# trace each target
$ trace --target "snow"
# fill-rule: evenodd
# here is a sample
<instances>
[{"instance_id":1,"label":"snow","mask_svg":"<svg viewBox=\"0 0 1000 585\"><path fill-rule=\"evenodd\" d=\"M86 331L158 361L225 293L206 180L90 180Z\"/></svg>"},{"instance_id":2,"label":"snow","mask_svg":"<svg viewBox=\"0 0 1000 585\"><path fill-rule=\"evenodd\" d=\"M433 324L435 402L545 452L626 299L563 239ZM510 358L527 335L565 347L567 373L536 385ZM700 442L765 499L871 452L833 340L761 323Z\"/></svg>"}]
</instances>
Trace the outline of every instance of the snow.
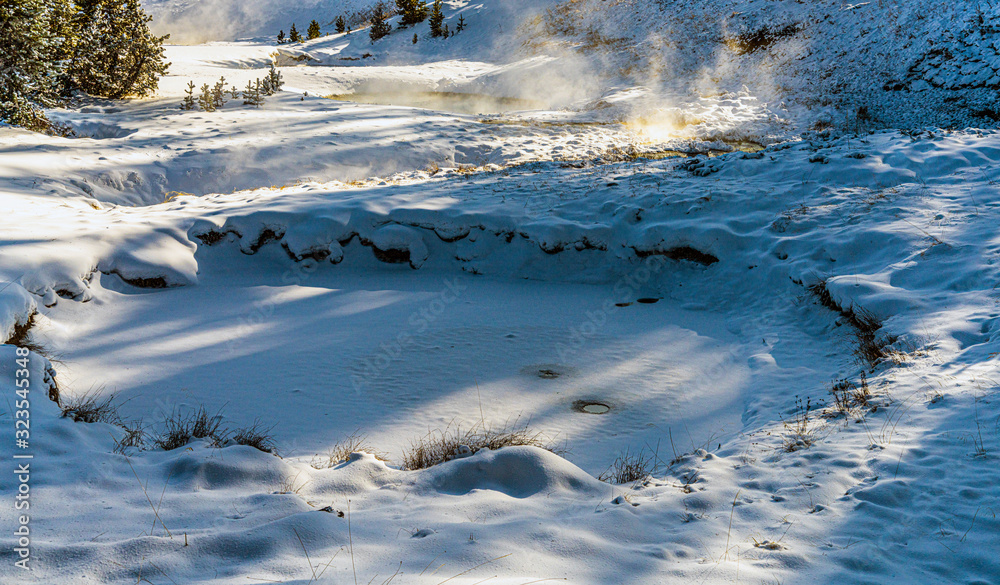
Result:
<instances>
[{"instance_id":1,"label":"snow","mask_svg":"<svg viewBox=\"0 0 1000 585\"><path fill-rule=\"evenodd\" d=\"M7 282L0 286L0 330L3 334L5 340L10 338L14 334L15 328L27 324L32 315L37 312L37 301L21 285L11 282Z\"/></svg>"},{"instance_id":2,"label":"snow","mask_svg":"<svg viewBox=\"0 0 1000 585\"><path fill-rule=\"evenodd\" d=\"M515 51L530 26L512 14L563 9L552 2L450 2L448 17L464 14L470 29L441 41L397 33L373 46L362 31L279 48L288 57L309 53L309 65L280 67L287 85L260 110L232 103L217 113L179 110L186 83L213 83L221 74L238 87L263 74L274 60L268 27L335 9L323 2L250 13L265 4L238 4L225 40L168 48L172 68L156 98L117 103L88 100L50 115L78 131L69 139L0 127L0 330L9 334L36 312L30 340L49 356L30 354L32 571L28 583L402 582L429 583L625 582L994 583L1000 578L998 427L1000 133L992 129L909 128L910 120L947 124L952 114L927 108L946 91L973 101L981 88L911 90L912 110L868 128L809 130L816 117L841 112L808 102L807 74L838 54L827 28L869 22L877 4L753 2L724 5L746 22L809 22L808 36L787 38L770 56L812 54L761 70L749 61L716 61L707 43L677 57L675 77L640 83L609 71L627 54L648 60L666 32L719 41L717 31L696 27L721 1L662 13L653 3L579 2L577 17L631 39L626 50L579 55L560 42L537 54ZM72 422L48 398L56 381L63 405L83 397L114 398L119 418L159 434L166 418L203 407L231 429L257 424L271 433L278 453L198 438L178 450L116 448L125 431L117 424ZM556 452L533 446L486 449L420 470L403 469L404 453L425 436L503 424L529 427ZM405 92L384 106L322 97L391 88L541 101L536 108L477 115L446 110L450 102L412 107ZM15 348L0 345L1 458L14 455ZM874 365L855 358L854 318L867 312L880 320L887 358ZM899 21L945 37L972 12L964 5L918 20L916 2L898 7ZM598 479L624 450L650 459L651 476L621 485ZM862 82L857 60L895 46L886 31L846 26L843 44L871 35L882 39L834 74ZM841 379L869 387L869 401L838 412L830 389ZM329 461L328 451L353 433L366 439L344 462ZM688 92L679 86L716 75L719 92ZM0 581L25 580L6 547ZM989 31L952 44L992 52ZM17 525L14 506L1 506L0 525ZM16 478L0 473L0 493L12 495ZM567 74L584 61L595 67L580 80ZM784 106L767 93L785 83ZM715 75L683 64L719 64ZM157 10L184 10L181 2L159 2ZM593 402L609 407L600 415L582 409Z\"/></svg>"}]
</instances>

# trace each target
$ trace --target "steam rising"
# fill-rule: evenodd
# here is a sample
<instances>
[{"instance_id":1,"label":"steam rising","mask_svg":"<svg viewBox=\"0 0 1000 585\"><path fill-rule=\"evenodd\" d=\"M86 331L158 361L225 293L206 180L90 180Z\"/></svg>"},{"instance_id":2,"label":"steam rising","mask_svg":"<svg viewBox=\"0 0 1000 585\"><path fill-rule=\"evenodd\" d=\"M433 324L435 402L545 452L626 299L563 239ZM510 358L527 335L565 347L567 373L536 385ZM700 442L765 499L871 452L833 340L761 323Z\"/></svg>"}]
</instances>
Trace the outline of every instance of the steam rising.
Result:
<instances>
[{"instance_id":1,"label":"steam rising","mask_svg":"<svg viewBox=\"0 0 1000 585\"><path fill-rule=\"evenodd\" d=\"M627 2L567 2L528 0L492 0L487 4L465 4L474 24L459 37L439 45L430 52L393 37L384 42L380 65L420 63L453 59L500 64L498 68L467 81L441 82L431 76L417 87L405 87L409 82L398 79L386 80L387 86L379 88L377 76L352 87L358 101L417 106L470 113L498 112L525 109L565 109L593 112L592 120L624 122L646 142L658 143L682 137L709 139L708 127L719 128L719 116L732 118L731 128L761 115L761 108L746 114L747 94L720 107L706 108L703 96L734 95L732 81L743 76L718 40L725 35L725 22L717 20L705 31L677 31L666 27L640 32L628 24ZM283 0L145 0L157 34L171 33L171 42L184 43L272 37L295 21L301 30L315 17L325 28L336 16L369 7L373 0L302 0L294 3ZM768 94L766 77L755 73L756 93ZM367 35L357 34L350 43L368 49ZM645 96L620 97L636 86L645 88ZM700 40L682 48L673 39ZM453 93L477 94L463 103ZM722 87L721 79L728 79L730 87ZM329 93L344 94L343 86ZM524 102L502 102L509 97ZM741 139L754 139L753 131Z\"/></svg>"},{"instance_id":2,"label":"steam rising","mask_svg":"<svg viewBox=\"0 0 1000 585\"><path fill-rule=\"evenodd\" d=\"M333 20L338 15L372 3L366 0L297 0L293 2L281 0L144 0L144 7L153 18L152 29L156 34L170 34L172 44L196 44L211 41L223 41L257 37L273 37L280 30L287 32L292 22L297 23L298 28L304 32L310 20L316 19L325 24Z\"/></svg>"}]
</instances>

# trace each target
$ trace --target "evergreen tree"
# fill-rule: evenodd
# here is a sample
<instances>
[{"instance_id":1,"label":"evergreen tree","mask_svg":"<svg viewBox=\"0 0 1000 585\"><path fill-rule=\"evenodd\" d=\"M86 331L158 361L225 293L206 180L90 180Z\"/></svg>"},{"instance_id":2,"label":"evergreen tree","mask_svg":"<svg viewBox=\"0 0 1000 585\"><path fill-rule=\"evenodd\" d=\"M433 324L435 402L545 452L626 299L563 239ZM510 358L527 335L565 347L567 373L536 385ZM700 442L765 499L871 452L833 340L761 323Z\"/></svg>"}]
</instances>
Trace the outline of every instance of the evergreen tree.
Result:
<instances>
[{"instance_id":1,"label":"evergreen tree","mask_svg":"<svg viewBox=\"0 0 1000 585\"><path fill-rule=\"evenodd\" d=\"M413 44L417 44L418 40L418 34L416 33L414 33L412 41Z\"/></svg>"},{"instance_id":2,"label":"evergreen tree","mask_svg":"<svg viewBox=\"0 0 1000 585\"><path fill-rule=\"evenodd\" d=\"M304 41L301 35L298 31L295 24L293 23L290 30L289 39L291 43L296 43Z\"/></svg>"},{"instance_id":3,"label":"evergreen tree","mask_svg":"<svg viewBox=\"0 0 1000 585\"><path fill-rule=\"evenodd\" d=\"M0 2L0 95L0 120L36 130L46 130L50 125L39 107L52 105L56 92L56 77L59 72L59 64L56 59L64 43L52 31L58 27L52 19L57 16L46 10L42 0L16 0Z\"/></svg>"},{"instance_id":4,"label":"evergreen tree","mask_svg":"<svg viewBox=\"0 0 1000 585\"><path fill-rule=\"evenodd\" d=\"M247 86L243 93L244 97L243 105L250 105L256 107L260 107L265 103L262 91L262 84L259 78L254 81L249 81Z\"/></svg>"},{"instance_id":5,"label":"evergreen tree","mask_svg":"<svg viewBox=\"0 0 1000 585\"><path fill-rule=\"evenodd\" d=\"M50 12L50 32L56 42L55 50L52 57L57 61L67 61L72 58L75 44L78 36L76 22L80 10L74 0L44 0Z\"/></svg>"},{"instance_id":6,"label":"evergreen tree","mask_svg":"<svg viewBox=\"0 0 1000 585\"><path fill-rule=\"evenodd\" d=\"M231 86L229 90L230 98L234 100L239 99L240 97L240 92L236 86Z\"/></svg>"},{"instance_id":7,"label":"evergreen tree","mask_svg":"<svg viewBox=\"0 0 1000 585\"><path fill-rule=\"evenodd\" d=\"M442 37L446 39L450 37L451 33L447 24L445 24L442 33Z\"/></svg>"},{"instance_id":8,"label":"evergreen tree","mask_svg":"<svg viewBox=\"0 0 1000 585\"><path fill-rule=\"evenodd\" d=\"M283 30L280 30L278 35L277 38L277 43L279 44L283 44L287 41L286 40L285 34Z\"/></svg>"},{"instance_id":9,"label":"evergreen tree","mask_svg":"<svg viewBox=\"0 0 1000 585\"><path fill-rule=\"evenodd\" d=\"M310 24L307 31L307 36L309 40L312 40L318 38L322 35L321 30L320 24L314 18Z\"/></svg>"},{"instance_id":10,"label":"evergreen tree","mask_svg":"<svg viewBox=\"0 0 1000 585\"><path fill-rule=\"evenodd\" d=\"M430 31L432 37L442 37L444 32L443 25L444 18L442 10L442 0L434 0L429 21Z\"/></svg>"},{"instance_id":11,"label":"evergreen tree","mask_svg":"<svg viewBox=\"0 0 1000 585\"><path fill-rule=\"evenodd\" d=\"M214 108L219 109L223 108L227 100L226 97L225 78L220 76L220 80L215 85L212 90L212 99Z\"/></svg>"},{"instance_id":12,"label":"evergreen tree","mask_svg":"<svg viewBox=\"0 0 1000 585\"><path fill-rule=\"evenodd\" d=\"M196 88L194 81L190 81L187 87L186 94L184 98L180 107L183 110L189 111L194 109L196 106L196 104L194 96L194 92Z\"/></svg>"},{"instance_id":13,"label":"evergreen tree","mask_svg":"<svg viewBox=\"0 0 1000 585\"><path fill-rule=\"evenodd\" d=\"M201 93L198 98L199 105L205 112L214 112L216 108L212 90L206 82L201 89Z\"/></svg>"},{"instance_id":14,"label":"evergreen tree","mask_svg":"<svg viewBox=\"0 0 1000 585\"><path fill-rule=\"evenodd\" d=\"M391 26L387 21L388 16L386 8L382 2L378 2L372 9L371 24L369 31L369 35L372 43L388 35L391 31Z\"/></svg>"},{"instance_id":15,"label":"evergreen tree","mask_svg":"<svg viewBox=\"0 0 1000 585\"><path fill-rule=\"evenodd\" d=\"M150 32L148 24L151 19L142 9L138 0L83 0L80 4L82 10L79 19L78 37L65 79L65 90L79 89L91 94L116 99L133 95L144 96L156 91L159 78L170 65L164 61L163 43L169 36L157 37Z\"/></svg>"},{"instance_id":16,"label":"evergreen tree","mask_svg":"<svg viewBox=\"0 0 1000 585\"><path fill-rule=\"evenodd\" d=\"M401 15L400 26L415 25L425 20L428 12L428 8L425 0L395 0L398 11Z\"/></svg>"},{"instance_id":17,"label":"evergreen tree","mask_svg":"<svg viewBox=\"0 0 1000 585\"><path fill-rule=\"evenodd\" d=\"M463 31L464 30L466 25L465 26L464 16L460 15L456 25L456 34Z\"/></svg>"},{"instance_id":18,"label":"evergreen tree","mask_svg":"<svg viewBox=\"0 0 1000 585\"><path fill-rule=\"evenodd\" d=\"M284 82L280 72L276 69L274 65L272 64L266 78L265 78L264 82L268 88L266 95L271 95L281 90Z\"/></svg>"},{"instance_id":19,"label":"evergreen tree","mask_svg":"<svg viewBox=\"0 0 1000 585\"><path fill-rule=\"evenodd\" d=\"M335 29L338 34L344 33L346 29L346 23L343 15L339 15L335 22Z\"/></svg>"},{"instance_id":20,"label":"evergreen tree","mask_svg":"<svg viewBox=\"0 0 1000 585\"><path fill-rule=\"evenodd\" d=\"M254 89L254 85L252 81L248 81L247 87L243 91L243 95L244 99L243 104L246 105L256 105L256 104L253 98Z\"/></svg>"},{"instance_id":21,"label":"evergreen tree","mask_svg":"<svg viewBox=\"0 0 1000 585\"><path fill-rule=\"evenodd\" d=\"M0 120L38 130L52 128L39 108L57 105L60 91L66 94L77 90L112 99L148 95L156 90L159 78L169 66L164 62L162 44L167 37L154 37L147 28L150 18L143 10L138 0L0 0Z\"/></svg>"}]
</instances>

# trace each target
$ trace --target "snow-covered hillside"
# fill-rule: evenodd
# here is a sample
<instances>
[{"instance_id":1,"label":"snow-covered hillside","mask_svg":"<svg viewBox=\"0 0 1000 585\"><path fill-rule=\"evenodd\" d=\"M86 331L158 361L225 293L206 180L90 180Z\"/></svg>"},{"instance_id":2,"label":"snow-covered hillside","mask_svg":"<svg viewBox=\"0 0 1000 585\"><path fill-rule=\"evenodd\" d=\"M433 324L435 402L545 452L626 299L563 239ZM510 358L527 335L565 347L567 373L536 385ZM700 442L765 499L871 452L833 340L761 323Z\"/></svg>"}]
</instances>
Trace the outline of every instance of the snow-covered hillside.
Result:
<instances>
[{"instance_id":1,"label":"snow-covered hillside","mask_svg":"<svg viewBox=\"0 0 1000 585\"><path fill-rule=\"evenodd\" d=\"M279 30L289 31L291 24L298 23L298 28L304 32L309 22L314 19L329 27L338 15L347 14L371 5L368 0L301 0L294 2L278 0L255 0L251 2L236 0L143 0L142 5L153 18L153 30L159 34L170 34L175 42L193 44L212 41L254 37L274 37Z\"/></svg>"},{"instance_id":2,"label":"snow-covered hillside","mask_svg":"<svg viewBox=\"0 0 1000 585\"><path fill-rule=\"evenodd\" d=\"M510 64L535 56L531 67L510 66L512 78L489 90L507 94L590 95L612 86L642 86L652 91L651 106L686 105L698 97L747 89L776 112L802 125L816 124L861 129L931 125L953 127L994 125L1000 117L995 106L1000 79L1000 6L987 2L942 3L936 0L893 0L853 3L832 0L793 3L779 0L715 0L693 3L681 0L606 0L479 2L455 0L446 3L447 18L453 28L459 16L469 23L466 33L449 40L429 39L413 47L411 30L425 36L426 24L395 33L373 45L363 31L284 48L282 52L305 53L328 65L347 65L363 55L380 64L407 64L460 58ZM216 28L213 23L230 23L244 34L271 38L292 23L318 18L330 34L335 16L366 6L366 2L236 3L223 0L194 3L147 0L152 13L180 34L176 39L234 39L226 27ZM178 25L167 14L176 14L190 24ZM213 16L218 9L229 16Z\"/></svg>"},{"instance_id":3,"label":"snow-covered hillside","mask_svg":"<svg viewBox=\"0 0 1000 585\"><path fill-rule=\"evenodd\" d=\"M60 138L0 126L0 392L0 457L32 473L0 473L0 523L10 536L26 524L28 544L2 548L1 583L530 583L812 583L991 584L1000 581L1000 401L1000 136L988 114L994 90L992 5L929 2L623 1L452 1L444 12L454 37L433 39L425 22L372 43L366 30L276 46L276 29L360 8L364 2L149 2L160 27L184 34L166 52L172 65L155 98L116 102L77 96L71 107L46 112L75 135ZM220 77L241 90L274 66L286 83L259 108L234 98L216 111L180 109L188 83L213 85ZM450 444L446 462L423 465L439 439ZM18 492L31 494L27 521L13 503ZM201 413L204 428L180 434ZM13 565L28 554L31 572Z\"/></svg>"}]
</instances>

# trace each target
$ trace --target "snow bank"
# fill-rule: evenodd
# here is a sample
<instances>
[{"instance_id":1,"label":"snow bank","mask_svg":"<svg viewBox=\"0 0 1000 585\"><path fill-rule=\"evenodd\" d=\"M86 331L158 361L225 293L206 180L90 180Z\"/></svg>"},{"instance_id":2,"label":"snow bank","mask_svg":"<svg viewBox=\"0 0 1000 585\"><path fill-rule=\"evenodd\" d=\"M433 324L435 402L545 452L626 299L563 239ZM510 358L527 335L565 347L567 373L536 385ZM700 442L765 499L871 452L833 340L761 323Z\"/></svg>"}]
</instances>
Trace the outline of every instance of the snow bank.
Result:
<instances>
[{"instance_id":1,"label":"snow bank","mask_svg":"<svg viewBox=\"0 0 1000 585\"><path fill-rule=\"evenodd\" d=\"M4 341L9 339L13 334L16 327L25 325L37 310L36 300L19 284L11 282L0 284L0 335Z\"/></svg>"},{"instance_id":2,"label":"snow bank","mask_svg":"<svg viewBox=\"0 0 1000 585\"><path fill-rule=\"evenodd\" d=\"M458 495L468 494L474 490L494 490L515 498L525 498L537 495L550 495L554 492L562 492L580 497L593 497L606 492L606 486L567 461L545 450L534 447L512 447L493 451L486 449L470 457L458 459L432 467L419 482L445 494Z\"/></svg>"}]
</instances>

